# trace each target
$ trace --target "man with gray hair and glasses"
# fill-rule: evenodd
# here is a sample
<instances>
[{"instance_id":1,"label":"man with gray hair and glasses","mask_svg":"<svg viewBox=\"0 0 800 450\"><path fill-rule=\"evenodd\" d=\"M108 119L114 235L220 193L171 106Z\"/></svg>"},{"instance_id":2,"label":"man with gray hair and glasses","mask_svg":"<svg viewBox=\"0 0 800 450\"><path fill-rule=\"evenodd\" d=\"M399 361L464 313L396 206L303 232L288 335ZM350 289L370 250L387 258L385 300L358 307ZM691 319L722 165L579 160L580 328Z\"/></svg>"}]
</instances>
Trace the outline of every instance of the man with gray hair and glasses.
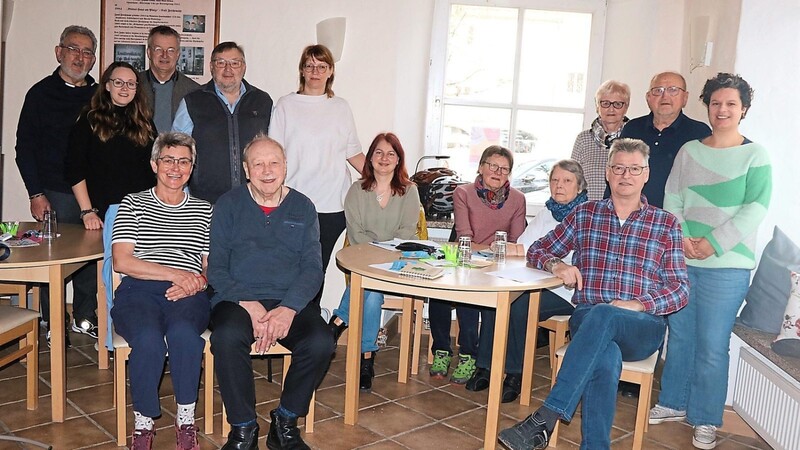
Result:
<instances>
[{"instance_id":1,"label":"man with gray hair and glasses","mask_svg":"<svg viewBox=\"0 0 800 450\"><path fill-rule=\"evenodd\" d=\"M43 220L45 211L56 211L59 222L84 225L80 217L80 208L66 179L64 162L67 154L68 135L82 108L88 104L96 88L96 81L88 74L96 60L97 39L92 31L83 26L71 25L64 29L55 48L55 56L59 65L54 72L37 83L27 92L19 118L16 145L16 162L29 197L31 216L38 221ZM89 263L73 275L73 330L97 338L96 299L97 288L95 263ZM41 293L42 315L46 320L49 316L49 291L47 286L42 286Z\"/></svg>"},{"instance_id":2,"label":"man with gray hair and glasses","mask_svg":"<svg viewBox=\"0 0 800 450\"><path fill-rule=\"evenodd\" d=\"M180 34L170 26L161 25L152 28L149 33L147 44L147 55L149 62L149 69L139 72L138 76L140 87L147 98L154 113L154 122L159 133L171 131L173 120L179 104L185 95L199 88L199 84L177 70L177 62L180 56Z\"/></svg>"},{"instance_id":3,"label":"man with gray hair and glasses","mask_svg":"<svg viewBox=\"0 0 800 450\"><path fill-rule=\"evenodd\" d=\"M678 151L686 142L707 137L712 133L710 129L705 123L688 118L682 111L688 100L688 93L685 78L677 72L664 72L654 76L651 80L646 96L646 101L651 112L647 115L630 120L622 130L621 137L640 139L650 147L649 167L650 177L642 192L647 198L650 205L662 208L666 182ZM610 194L607 187L606 198Z\"/></svg>"},{"instance_id":4,"label":"man with gray hair and glasses","mask_svg":"<svg viewBox=\"0 0 800 450\"><path fill-rule=\"evenodd\" d=\"M511 450L545 449L558 420L571 421L579 402L582 408L581 448L610 448L610 435L616 407L616 392L623 361L636 361L645 359L657 351L664 339L668 315L687 305L689 285L683 245L683 234L677 218L670 213L650 205L641 190L649 178L648 146L640 140L621 138L612 143L605 175L611 190L610 198L582 203L548 234L531 245L527 254L528 264L534 268L547 270L562 280L566 287L576 289L571 301L577 305L569 321L572 340L565 354L554 385L542 406L524 420L499 434L499 440ZM574 251L572 264L567 264L561 258Z\"/></svg>"},{"instance_id":5,"label":"man with gray hair and glasses","mask_svg":"<svg viewBox=\"0 0 800 450\"><path fill-rule=\"evenodd\" d=\"M197 142L197 166L189 185L192 195L213 203L223 194L247 181L243 171L243 149L258 133L268 133L273 102L269 94L251 85L244 79L246 65L244 49L236 43L230 41L218 44L212 51L210 65L212 80L197 90L185 96L178 107L173 124L173 130L191 135Z\"/></svg>"}]
</instances>

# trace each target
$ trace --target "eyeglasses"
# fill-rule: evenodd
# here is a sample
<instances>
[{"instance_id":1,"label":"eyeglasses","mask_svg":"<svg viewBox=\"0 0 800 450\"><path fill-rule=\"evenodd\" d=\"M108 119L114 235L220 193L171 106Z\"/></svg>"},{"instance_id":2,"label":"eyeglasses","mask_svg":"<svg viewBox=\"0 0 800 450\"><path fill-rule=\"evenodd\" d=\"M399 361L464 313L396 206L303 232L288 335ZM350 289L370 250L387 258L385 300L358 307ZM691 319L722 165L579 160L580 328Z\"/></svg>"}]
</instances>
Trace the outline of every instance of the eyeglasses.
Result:
<instances>
[{"instance_id":1,"label":"eyeglasses","mask_svg":"<svg viewBox=\"0 0 800 450\"><path fill-rule=\"evenodd\" d=\"M162 162L165 166L173 167L177 164L181 169L186 169L190 168L193 164L192 159L188 158L176 158L168 156L165 157L161 157L157 159Z\"/></svg>"},{"instance_id":2,"label":"eyeglasses","mask_svg":"<svg viewBox=\"0 0 800 450\"><path fill-rule=\"evenodd\" d=\"M130 81L125 81L121 79L109 79L109 82L111 82L113 86L117 88L121 88L124 86L128 88L130 90L136 90L138 86L138 82Z\"/></svg>"},{"instance_id":3,"label":"eyeglasses","mask_svg":"<svg viewBox=\"0 0 800 450\"><path fill-rule=\"evenodd\" d=\"M169 56L175 56L177 53L178 49L177 49L173 47L165 48L167 49L157 46L150 49L157 54L161 54L161 55L165 54Z\"/></svg>"},{"instance_id":4,"label":"eyeglasses","mask_svg":"<svg viewBox=\"0 0 800 450\"><path fill-rule=\"evenodd\" d=\"M658 97L664 95L665 93L672 97L676 96L681 92L686 92L686 90L682 88L677 86L672 86L666 87L660 86L662 87L653 87L648 91L650 95Z\"/></svg>"},{"instance_id":5,"label":"eyeglasses","mask_svg":"<svg viewBox=\"0 0 800 450\"><path fill-rule=\"evenodd\" d=\"M245 63L244 61L240 59L228 60L220 58L212 59L212 62L216 68L220 69L224 69L228 65L233 69L238 69L242 67Z\"/></svg>"},{"instance_id":6,"label":"eyeglasses","mask_svg":"<svg viewBox=\"0 0 800 450\"><path fill-rule=\"evenodd\" d=\"M491 172L498 172L503 175L508 175L511 171L510 167L499 166L499 165L492 163L484 162L488 167Z\"/></svg>"},{"instance_id":7,"label":"eyeglasses","mask_svg":"<svg viewBox=\"0 0 800 450\"><path fill-rule=\"evenodd\" d=\"M324 74L328 71L329 67L329 65L325 64L313 65L315 64L305 64L303 67L303 71L307 73L313 73L315 69L320 74Z\"/></svg>"},{"instance_id":8,"label":"eyeglasses","mask_svg":"<svg viewBox=\"0 0 800 450\"><path fill-rule=\"evenodd\" d=\"M69 46L59 45L60 48L67 50L69 54L75 57L79 56L86 59L94 58L95 56L94 51L87 49L82 49L73 46Z\"/></svg>"},{"instance_id":9,"label":"eyeglasses","mask_svg":"<svg viewBox=\"0 0 800 450\"><path fill-rule=\"evenodd\" d=\"M613 106L614 109L622 109L626 104L626 102L620 101L615 101L601 100L599 103L600 107L604 108L608 108L612 106Z\"/></svg>"},{"instance_id":10,"label":"eyeglasses","mask_svg":"<svg viewBox=\"0 0 800 450\"><path fill-rule=\"evenodd\" d=\"M643 172L649 166L632 166L616 165L607 166L611 169L613 174L618 175L624 175L626 171L630 173L631 176L640 176Z\"/></svg>"}]
</instances>

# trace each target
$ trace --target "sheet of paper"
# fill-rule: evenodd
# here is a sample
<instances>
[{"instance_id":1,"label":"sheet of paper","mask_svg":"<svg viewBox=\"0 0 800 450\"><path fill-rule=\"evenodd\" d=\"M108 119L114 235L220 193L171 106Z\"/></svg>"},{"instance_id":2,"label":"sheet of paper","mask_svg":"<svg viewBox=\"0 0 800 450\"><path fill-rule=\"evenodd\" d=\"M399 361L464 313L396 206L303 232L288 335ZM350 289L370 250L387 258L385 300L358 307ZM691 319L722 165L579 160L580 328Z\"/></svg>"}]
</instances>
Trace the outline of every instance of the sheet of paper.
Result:
<instances>
[{"instance_id":1,"label":"sheet of paper","mask_svg":"<svg viewBox=\"0 0 800 450\"><path fill-rule=\"evenodd\" d=\"M518 267L514 268L502 269L486 273L490 275L523 283L527 283L534 282L553 277L552 273L526 267Z\"/></svg>"}]
</instances>

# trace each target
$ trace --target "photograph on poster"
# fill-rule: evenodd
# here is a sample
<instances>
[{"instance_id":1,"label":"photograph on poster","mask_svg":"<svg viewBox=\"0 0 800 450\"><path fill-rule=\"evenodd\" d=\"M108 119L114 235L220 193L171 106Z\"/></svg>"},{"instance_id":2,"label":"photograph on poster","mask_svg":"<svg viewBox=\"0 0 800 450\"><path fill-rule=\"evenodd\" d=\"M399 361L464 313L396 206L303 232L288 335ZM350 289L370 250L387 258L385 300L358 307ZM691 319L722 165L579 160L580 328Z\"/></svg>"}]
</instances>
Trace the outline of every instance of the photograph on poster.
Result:
<instances>
[{"instance_id":1,"label":"photograph on poster","mask_svg":"<svg viewBox=\"0 0 800 450\"><path fill-rule=\"evenodd\" d=\"M132 65L136 71L141 71L145 69L145 62L146 58L145 53L145 45L129 44L114 44L114 61L121 61L126 62Z\"/></svg>"},{"instance_id":2,"label":"photograph on poster","mask_svg":"<svg viewBox=\"0 0 800 450\"><path fill-rule=\"evenodd\" d=\"M148 69L149 62L146 56L147 42L150 29L156 26L168 26L180 33L180 54L177 69L201 84L211 80L206 58L217 43L219 30L218 17L221 0L170 0L158 1L122 0L101 0L101 27L100 64L101 70L114 61L127 61L139 71Z\"/></svg>"}]
</instances>

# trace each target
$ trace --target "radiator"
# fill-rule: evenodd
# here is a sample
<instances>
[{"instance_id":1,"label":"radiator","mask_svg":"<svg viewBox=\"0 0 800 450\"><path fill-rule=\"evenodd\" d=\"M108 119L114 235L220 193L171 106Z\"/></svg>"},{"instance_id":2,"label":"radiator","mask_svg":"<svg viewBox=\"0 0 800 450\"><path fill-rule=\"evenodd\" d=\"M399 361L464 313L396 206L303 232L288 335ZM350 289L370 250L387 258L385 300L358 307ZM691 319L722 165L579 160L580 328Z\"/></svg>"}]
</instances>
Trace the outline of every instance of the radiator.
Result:
<instances>
[{"instance_id":1,"label":"radiator","mask_svg":"<svg viewBox=\"0 0 800 450\"><path fill-rule=\"evenodd\" d=\"M739 353L739 360L736 383L733 399L733 408L763 439L775 449L796 450L800 449L800 384L750 348L742 347Z\"/></svg>"}]
</instances>

